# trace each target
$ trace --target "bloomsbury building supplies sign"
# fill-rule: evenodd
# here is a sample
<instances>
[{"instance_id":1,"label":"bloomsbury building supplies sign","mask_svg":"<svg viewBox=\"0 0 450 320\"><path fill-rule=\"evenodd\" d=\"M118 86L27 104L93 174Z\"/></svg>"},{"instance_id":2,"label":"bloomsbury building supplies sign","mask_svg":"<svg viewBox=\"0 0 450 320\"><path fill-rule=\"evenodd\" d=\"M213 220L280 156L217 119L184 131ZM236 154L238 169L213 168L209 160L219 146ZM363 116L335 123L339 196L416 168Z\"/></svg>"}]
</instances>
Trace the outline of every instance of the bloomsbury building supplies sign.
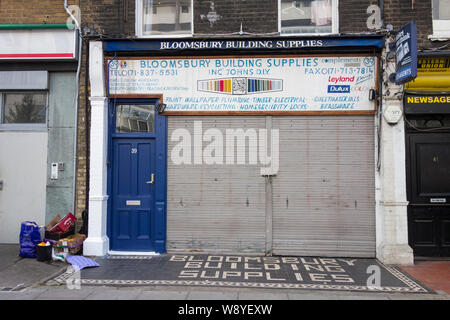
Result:
<instances>
[{"instance_id":1,"label":"bloomsbury building supplies sign","mask_svg":"<svg viewBox=\"0 0 450 320\"><path fill-rule=\"evenodd\" d=\"M348 37L328 38L322 37L319 39L287 39L283 40L277 39L245 40L226 39L222 40L212 40L200 39L180 41L178 40L162 40L140 41L106 41L104 50L108 52L133 51L146 51L150 52L161 51L169 51L173 52L189 50L193 51L230 50L228 51L239 50L260 50L301 49L340 48L345 47L382 49L384 46L384 40L379 36L362 38L360 37Z\"/></svg>"},{"instance_id":2,"label":"bloomsbury building supplies sign","mask_svg":"<svg viewBox=\"0 0 450 320\"><path fill-rule=\"evenodd\" d=\"M166 112L216 112L220 113L231 112L363 112L373 112L375 108L374 102L369 100L369 91L376 88L376 58L372 56L344 57L247 57L185 58L118 59L108 60L108 69L109 92L111 96L122 95L162 95L166 106Z\"/></svg>"}]
</instances>

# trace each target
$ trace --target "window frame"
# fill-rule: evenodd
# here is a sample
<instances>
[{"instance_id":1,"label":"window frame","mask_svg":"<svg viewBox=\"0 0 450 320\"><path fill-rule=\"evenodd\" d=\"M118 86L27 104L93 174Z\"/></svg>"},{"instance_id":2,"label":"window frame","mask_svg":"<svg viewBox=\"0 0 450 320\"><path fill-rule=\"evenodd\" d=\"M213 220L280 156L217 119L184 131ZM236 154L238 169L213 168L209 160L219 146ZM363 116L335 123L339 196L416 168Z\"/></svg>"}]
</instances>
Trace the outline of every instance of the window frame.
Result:
<instances>
[{"instance_id":1,"label":"window frame","mask_svg":"<svg viewBox=\"0 0 450 320\"><path fill-rule=\"evenodd\" d=\"M144 0L136 0L135 11L135 32L137 38L188 38L194 36L194 0L190 0L191 4L191 28L190 33L182 34L169 34L147 35L143 35L143 10Z\"/></svg>"},{"instance_id":2,"label":"window frame","mask_svg":"<svg viewBox=\"0 0 450 320\"><path fill-rule=\"evenodd\" d=\"M294 36L319 36L334 35L339 34L339 0L332 0L332 31L327 33L282 33L281 24L281 0L278 0L278 31L280 35L281 36L285 37Z\"/></svg>"},{"instance_id":3,"label":"window frame","mask_svg":"<svg viewBox=\"0 0 450 320\"><path fill-rule=\"evenodd\" d=\"M0 131L48 131L49 111L49 94L48 90L0 90ZM39 94L46 94L45 117L45 123L4 123L5 94L26 94L28 93Z\"/></svg>"},{"instance_id":4,"label":"window frame","mask_svg":"<svg viewBox=\"0 0 450 320\"><path fill-rule=\"evenodd\" d=\"M435 20L433 15L434 13L433 1L431 1L431 12L432 24L433 34L428 36L429 39L433 41L434 40L438 40L444 41L450 39L450 20L436 19ZM442 24L446 24L447 26L448 30L443 31L437 30L436 29L436 25L437 23ZM446 21L446 23L441 22ZM447 4L450 5L450 3Z\"/></svg>"}]
</instances>

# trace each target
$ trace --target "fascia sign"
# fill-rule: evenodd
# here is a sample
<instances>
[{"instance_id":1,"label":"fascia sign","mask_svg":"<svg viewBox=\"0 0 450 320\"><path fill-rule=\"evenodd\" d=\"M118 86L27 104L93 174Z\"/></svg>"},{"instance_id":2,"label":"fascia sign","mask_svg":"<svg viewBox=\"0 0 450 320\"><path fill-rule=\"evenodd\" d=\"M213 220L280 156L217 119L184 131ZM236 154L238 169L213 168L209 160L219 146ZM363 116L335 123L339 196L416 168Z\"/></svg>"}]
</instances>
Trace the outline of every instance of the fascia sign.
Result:
<instances>
[{"instance_id":1,"label":"fascia sign","mask_svg":"<svg viewBox=\"0 0 450 320\"><path fill-rule=\"evenodd\" d=\"M320 57L277 56L273 57L260 57L172 58L124 59L118 58L109 60L107 64L108 68L109 95L113 96L122 95L163 95L166 106L165 112L214 112L218 113L233 112L351 112L370 113L375 111L375 102L369 100L369 90L376 89L377 77L377 58L373 56Z\"/></svg>"}]
</instances>

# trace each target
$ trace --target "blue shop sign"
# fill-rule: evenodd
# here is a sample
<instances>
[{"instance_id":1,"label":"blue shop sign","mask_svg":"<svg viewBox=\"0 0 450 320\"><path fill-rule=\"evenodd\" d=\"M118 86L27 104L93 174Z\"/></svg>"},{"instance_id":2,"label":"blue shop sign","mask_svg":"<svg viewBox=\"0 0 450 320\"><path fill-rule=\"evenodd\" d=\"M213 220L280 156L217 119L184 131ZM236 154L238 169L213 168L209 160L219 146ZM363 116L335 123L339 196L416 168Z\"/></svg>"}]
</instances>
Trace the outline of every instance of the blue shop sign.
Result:
<instances>
[{"instance_id":1,"label":"blue shop sign","mask_svg":"<svg viewBox=\"0 0 450 320\"><path fill-rule=\"evenodd\" d=\"M105 52L138 51L168 52L183 51L230 50L237 50L241 51L250 50L275 50L298 49L326 48L347 47L353 47L357 48L366 47L370 47L380 49L384 48L384 42L381 37L369 37L363 38L359 37L323 38L284 39L254 39L250 40L222 39L213 40L209 39L167 40L118 40L106 41Z\"/></svg>"},{"instance_id":2,"label":"blue shop sign","mask_svg":"<svg viewBox=\"0 0 450 320\"><path fill-rule=\"evenodd\" d=\"M414 80L417 76L417 30L416 26L414 22L410 22L399 30L396 36L396 40L395 44L396 50L396 67L395 84L402 84Z\"/></svg>"}]
</instances>

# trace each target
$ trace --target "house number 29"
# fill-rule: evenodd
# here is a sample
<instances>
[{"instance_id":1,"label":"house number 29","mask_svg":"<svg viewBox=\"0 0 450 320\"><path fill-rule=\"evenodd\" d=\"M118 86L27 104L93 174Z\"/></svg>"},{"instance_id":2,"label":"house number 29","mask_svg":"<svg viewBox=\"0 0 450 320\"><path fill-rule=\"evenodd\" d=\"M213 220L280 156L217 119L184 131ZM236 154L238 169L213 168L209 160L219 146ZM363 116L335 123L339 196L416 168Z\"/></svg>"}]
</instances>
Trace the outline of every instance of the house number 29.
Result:
<instances>
[{"instance_id":1,"label":"house number 29","mask_svg":"<svg viewBox=\"0 0 450 320\"><path fill-rule=\"evenodd\" d=\"M137 154L137 148L131 148L131 154Z\"/></svg>"}]
</instances>

